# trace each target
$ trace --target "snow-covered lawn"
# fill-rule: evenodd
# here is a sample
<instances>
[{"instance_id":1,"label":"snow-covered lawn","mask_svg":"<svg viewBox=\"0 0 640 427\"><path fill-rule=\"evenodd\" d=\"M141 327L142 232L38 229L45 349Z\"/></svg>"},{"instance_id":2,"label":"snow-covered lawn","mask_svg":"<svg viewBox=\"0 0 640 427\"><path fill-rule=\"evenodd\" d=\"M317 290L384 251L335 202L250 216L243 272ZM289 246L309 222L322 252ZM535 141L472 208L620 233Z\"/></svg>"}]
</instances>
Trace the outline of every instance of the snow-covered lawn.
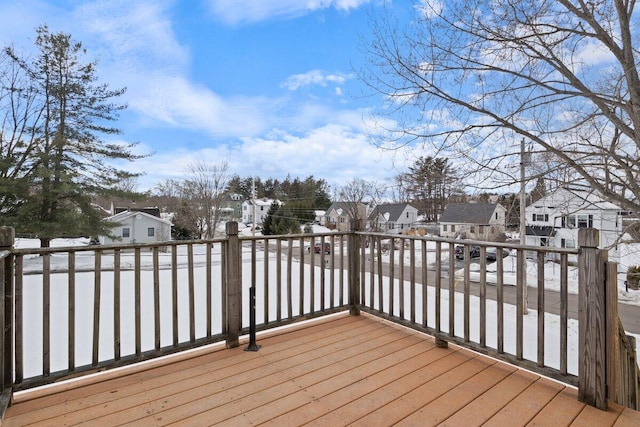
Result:
<instances>
[{"instance_id":1,"label":"snow-covered lawn","mask_svg":"<svg viewBox=\"0 0 640 427\"><path fill-rule=\"evenodd\" d=\"M28 254L25 258L25 273L33 273L24 275L25 377L40 375L42 363L42 275L37 273L41 269L42 257ZM51 371L67 369L68 277L64 271L68 262L65 254L56 254L51 257L52 271L62 271L51 275ZM93 329L94 272L76 272L76 364L90 364ZM112 360L114 352L113 272L108 270L113 264L113 254L104 254L102 258L101 289L100 326L100 360ZM154 347L153 274L151 252L142 252L141 304L142 352ZM133 271L121 271L121 342L123 355L135 353L134 284ZM172 341L171 279L171 253L160 253L160 274L161 346L170 345ZM203 337L206 332L206 297L205 280L207 267L204 246L194 245L194 266L196 337ZM178 288L179 338L182 343L189 340L189 322L188 269L178 268ZM545 364L559 368L559 317L548 313L545 316ZM220 303L220 245L214 245L211 269L213 276L213 334L221 332ZM537 355L537 312L530 309L524 320L524 357L535 362ZM257 317L259 324L264 318L264 252L258 250L256 261ZM514 354L516 315L514 306L504 305L505 352ZM578 324L570 319L568 335L569 372L577 375ZM496 302L488 300L487 305L487 346L495 348L497 344ZM479 299L471 295L471 341L479 342ZM243 246L243 295L247 296L251 280L250 246ZM559 267L552 263L546 263L545 285L552 289L559 288ZM459 337L463 332L463 294L456 293L455 332ZM76 269L80 271L93 268L94 252L78 252L76 256ZM428 326L435 327L435 290L428 286ZM505 283L515 283L515 259L508 257L504 261ZM448 292L443 289L441 306L442 330L448 333ZM269 318L275 321L276 313L277 289L272 284L269 289ZM323 267L315 266L315 308L320 309L320 278ZM270 252L268 267L269 283L276 283L276 255ZM292 285L293 316L299 315L299 287L297 282ZM88 245L87 240L57 240L52 241L52 246ZM421 323L421 306L422 286L416 288L416 321ZM528 284L535 286L537 267L531 261L528 265ZM577 273L575 267L569 270L570 292L577 292ZM123 269L134 264L133 253L125 252L120 256ZM187 266L186 248L180 246L178 261L180 266ZM405 317L409 317L409 283L405 281ZM243 312L243 326L249 326L248 301L245 297ZM19 239L16 247L37 247L37 242ZM295 282L299 276L300 264L294 260L292 264L292 277ZM310 307L309 284L305 283L304 311ZM335 270L335 300L339 301L339 271ZM395 314L399 313L399 285L395 282ZM426 262L435 262L435 253L429 242ZM388 278L383 278L385 304L388 304ZM288 297L285 282L281 289L283 301ZM329 291L326 287L325 306L329 306L330 300ZM282 317L286 317L287 304L282 302ZM626 300L621 296L621 301L638 303L638 297ZM325 269L325 283L329 283L329 270ZM305 278L309 278L308 265L304 265ZM283 261L281 265L282 272L286 272L287 264ZM409 254L405 249L405 266L409 261ZM383 261L389 262L389 254L384 254ZM342 297L347 301L346 285ZM415 261L421 260L421 254L416 254ZM447 251L443 256L443 264L448 256ZM286 247L283 243L283 255Z\"/></svg>"}]
</instances>

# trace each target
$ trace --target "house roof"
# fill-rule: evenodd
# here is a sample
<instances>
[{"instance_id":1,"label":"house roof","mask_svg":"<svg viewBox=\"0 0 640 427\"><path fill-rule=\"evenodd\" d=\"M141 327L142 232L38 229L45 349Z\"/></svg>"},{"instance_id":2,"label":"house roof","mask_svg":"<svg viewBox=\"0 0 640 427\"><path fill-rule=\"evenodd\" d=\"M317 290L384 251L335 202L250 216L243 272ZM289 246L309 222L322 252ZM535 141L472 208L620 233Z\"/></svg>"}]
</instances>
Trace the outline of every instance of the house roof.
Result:
<instances>
[{"instance_id":1,"label":"house roof","mask_svg":"<svg viewBox=\"0 0 640 427\"><path fill-rule=\"evenodd\" d=\"M153 216L155 216L159 218L161 217L160 212L160 208L158 207L130 208L132 207L114 207L114 215L123 212L127 211L136 212L143 212Z\"/></svg>"},{"instance_id":2,"label":"house roof","mask_svg":"<svg viewBox=\"0 0 640 427\"><path fill-rule=\"evenodd\" d=\"M379 205L374 209L369 218L371 220L376 220L377 217L381 215L388 221L397 221L401 216L407 207L411 207L410 203L397 203L395 204L383 204Z\"/></svg>"},{"instance_id":3,"label":"house roof","mask_svg":"<svg viewBox=\"0 0 640 427\"><path fill-rule=\"evenodd\" d=\"M142 216L151 219L155 221L164 223L171 226L173 224L169 221L141 211L124 211L104 219L107 221L116 223L124 221L132 217L138 216Z\"/></svg>"},{"instance_id":4,"label":"house roof","mask_svg":"<svg viewBox=\"0 0 640 427\"><path fill-rule=\"evenodd\" d=\"M572 186L567 186L559 188L526 207L547 206L562 210L570 209L577 209L586 210L591 209L596 210L621 210L620 207L606 200L595 191L589 188Z\"/></svg>"},{"instance_id":5,"label":"house roof","mask_svg":"<svg viewBox=\"0 0 640 427\"><path fill-rule=\"evenodd\" d=\"M449 203L446 206L440 218L441 223L474 224L489 224L493 214L498 206L501 205L494 203Z\"/></svg>"},{"instance_id":6,"label":"house roof","mask_svg":"<svg viewBox=\"0 0 640 427\"><path fill-rule=\"evenodd\" d=\"M553 227L549 226L526 226L525 233L526 235L533 236L550 237L555 235L556 233Z\"/></svg>"},{"instance_id":7,"label":"house roof","mask_svg":"<svg viewBox=\"0 0 640 427\"><path fill-rule=\"evenodd\" d=\"M275 200L278 204L282 205L283 203L276 199L260 198L262 199L255 199L255 205L258 206L271 206L271 205ZM245 204L252 205L254 201L252 199L248 199L243 202L243 204Z\"/></svg>"},{"instance_id":8,"label":"house roof","mask_svg":"<svg viewBox=\"0 0 640 427\"><path fill-rule=\"evenodd\" d=\"M326 210L326 215L330 215L334 210L340 216L344 215L348 215L350 210L353 206L355 202L335 202ZM364 208L364 204L358 202L358 206Z\"/></svg>"}]
</instances>

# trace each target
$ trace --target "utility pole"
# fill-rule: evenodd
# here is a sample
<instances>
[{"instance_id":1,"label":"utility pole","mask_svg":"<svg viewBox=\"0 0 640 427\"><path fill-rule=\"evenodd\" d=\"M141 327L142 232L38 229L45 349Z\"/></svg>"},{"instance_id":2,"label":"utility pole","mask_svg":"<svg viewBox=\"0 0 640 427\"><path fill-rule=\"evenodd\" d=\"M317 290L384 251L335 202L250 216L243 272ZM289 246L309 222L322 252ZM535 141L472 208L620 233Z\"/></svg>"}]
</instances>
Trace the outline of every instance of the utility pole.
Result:
<instances>
[{"instance_id":1,"label":"utility pole","mask_svg":"<svg viewBox=\"0 0 640 427\"><path fill-rule=\"evenodd\" d=\"M252 214L253 222L252 231L252 235L255 236L256 226L256 197L255 182L255 178L252 178Z\"/></svg>"},{"instance_id":2,"label":"utility pole","mask_svg":"<svg viewBox=\"0 0 640 427\"><path fill-rule=\"evenodd\" d=\"M529 153L525 153L525 141L522 137L520 147L520 153L521 157L520 162L520 235L520 245L526 245L526 219L525 212L526 198L525 185L526 181L525 170L526 163L529 163ZM523 313L528 315L527 296L527 292L526 267L527 263L526 258L526 251L522 273L520 278L523 288Z\"/></svg>"}]
</instances>

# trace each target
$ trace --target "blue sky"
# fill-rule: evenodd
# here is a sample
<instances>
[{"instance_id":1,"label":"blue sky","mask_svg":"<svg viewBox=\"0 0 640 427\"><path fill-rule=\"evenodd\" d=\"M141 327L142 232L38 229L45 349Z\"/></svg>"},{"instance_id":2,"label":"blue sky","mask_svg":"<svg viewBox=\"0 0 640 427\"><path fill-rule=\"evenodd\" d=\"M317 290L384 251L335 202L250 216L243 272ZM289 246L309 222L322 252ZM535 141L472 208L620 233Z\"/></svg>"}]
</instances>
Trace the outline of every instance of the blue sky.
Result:
<instances>
[{"instance_id":1,"label":"blue sky","mask_svg":"<svg viewBox=\"0 0 640 427\"><path fill-rule=\"evenodd\" d=\"M139 181L139 189L144 190L167 178L182 178L193 161L228 162L232 172L244 177L278 178L315 176L337 187L354 178L382 181L396 175L404 162L405 155L379 151L372 143L378 131L374 124L389 119L372 116L383 100L373 95L355 75L366 63L363 56L363 38L369 37L370 16L383 12L383 0L104 0L90 1L0 0L0 40L22 50L32 49L36 26L46 23L52 32L63 31L82 42L88 53L87 59L98 59L100 80L113 88L128 87L123 99L129 106L116 125L124 132L117 138L130 142L137 141L139 153L155 153L126 167L147 173ZM387 0L384 7L409 12L413 6L409 0L391 2Z\"/></svg>"}]
</instances>

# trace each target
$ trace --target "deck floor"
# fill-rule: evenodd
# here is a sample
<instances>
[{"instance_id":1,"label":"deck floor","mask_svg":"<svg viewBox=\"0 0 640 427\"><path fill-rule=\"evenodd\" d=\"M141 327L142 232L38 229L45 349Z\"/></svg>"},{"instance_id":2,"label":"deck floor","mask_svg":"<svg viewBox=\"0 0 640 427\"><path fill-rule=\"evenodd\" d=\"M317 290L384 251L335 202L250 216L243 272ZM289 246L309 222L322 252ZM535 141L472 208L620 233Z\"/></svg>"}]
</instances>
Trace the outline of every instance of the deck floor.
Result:
<instances>
[{"instance_id":1,"label":"deck floor","mask_svg":"<svg viewBox=\"0 0 640 427\"><path fill-rule=\"evenodd\" d=\"M540 425L545 426L583 425L588 426L640 426L640 413L611 404L609 411L601 411L580 403L575 389L455 346L445 349L437 348L432 338L363 314L359 316L339 315L258 337L258 343L263 347L257 352L244 352L243 348L214 350L172 363L31 399L26 394L6 412L3 426L43 425L56 426L81 424L90 426L161 425L203 426L208 425L340 425L383 426L396 424L421 426L436 425L463 426L487 425L508 426Z\"/></svg>"}]
</instances>

